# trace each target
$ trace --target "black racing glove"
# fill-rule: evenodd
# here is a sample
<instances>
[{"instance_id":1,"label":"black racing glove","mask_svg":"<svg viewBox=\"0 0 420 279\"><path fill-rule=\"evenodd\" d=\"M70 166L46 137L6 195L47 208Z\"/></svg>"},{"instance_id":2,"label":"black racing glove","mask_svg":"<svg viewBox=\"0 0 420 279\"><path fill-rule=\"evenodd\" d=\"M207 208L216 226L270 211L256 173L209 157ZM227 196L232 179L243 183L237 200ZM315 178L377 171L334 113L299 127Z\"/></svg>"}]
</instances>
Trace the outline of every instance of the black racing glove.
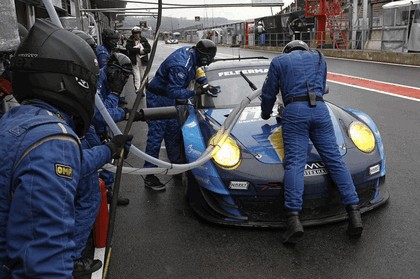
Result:
<instances>
[{"instance_id":1,"label":"black racing glove","mask_svg":"<svg viewBox=\"0 0 420 279\"><path fill-rule=\"evenodd\" d=\"M127 80L125 77L121 76L117 78L116 78L111 81L109 81L110 88L113 94L120 96L122 92Z\"/></svg>"},{"instance_id":2,"label":"black racing glove","mask_svg":"<svg viewBox=\"0 0 420 279\"><path fill-rule=\"evenodd\" d=\"M106 145L110 148L111 152L111 158L116 159L120 158L120 149L124 147L124 157L125 159L128 155L129 150L131 146L131 142L133 138L133 135L124 135L120 134L113 137L110 142L106 143Z\"/></svg>"},{"instance_id":3,"label":"black racing glove","mask_svg":"<svg viewBox=\"0 0 420 279\"><path fill-rule=\"evenodd\" d=\"M208 89L207 94L212 97L217 97L218 92L219 94L220 85L219 88L215 86L209 84L208 87Z\"/></svg>"},{"instance_id":4,"label":"black racing glove","mask_svg":"<svg viewBox=\"0 0 420 279\"><path fill-rule=\"evenodd\" d=\"M141 121L143 120L143 114L139 113L141 112L135 111L134 122ZM128 120L131 113L132 113L132 109L124 108L125 114L125 120Z\"/></svg>"},{"instance_id":5,"label":"black racing glove","mask_svg":"<svg viewBox=\"0 0 420 279\"><path fill-rule=\"evenodd\" d=\"M206 94L209 90L209 84L205 83L207 84L203 84L198 87L195 91L195 95L201 95Z\"/></svg>"}]
</instances>

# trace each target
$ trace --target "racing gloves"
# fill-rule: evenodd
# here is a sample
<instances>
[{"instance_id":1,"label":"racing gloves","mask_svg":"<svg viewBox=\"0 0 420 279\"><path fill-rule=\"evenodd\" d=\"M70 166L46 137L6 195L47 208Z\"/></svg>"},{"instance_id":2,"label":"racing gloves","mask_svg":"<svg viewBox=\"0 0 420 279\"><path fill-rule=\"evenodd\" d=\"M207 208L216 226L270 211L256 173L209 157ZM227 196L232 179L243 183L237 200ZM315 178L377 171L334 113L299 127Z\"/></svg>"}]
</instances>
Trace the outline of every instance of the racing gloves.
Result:
<instances>
[{"instance_id":1,"label":"racing gloves","mask_svg":"<svg viewBox=\"0 0 420 279\"><path fill-rule=\"evenodd\" d=\"M128 155L129 150L131 146L131 142L133 138L133 135L125 135L119 134L121 135L116 135L112 138L110 142L106 143L106 145L110 148L111 152L111 158L116 159L120 158L120 149L124 147L124 157L125 159Z\"/></svg>"},{"instance_id":2,"label":"racing gloves","mask_svg":"<svg viewBox=\"0 0 420 279\"><path fill-rule=\"evenodd\" d=\"M106 70L106 74L110 89L111 89L112 93L118 96L120 96L126 83L128 79L129 75L122 70L116 67L117 66L109 65Z\"/></svg>"},{"instance_id":3,"label":"racing gloves","mask_svg":"<svg viewBox=\"0 0 420 279\"><path fill-rule=\"evenodd\" d=\"M219 92L219 90L218 88L207 83L200 85L195 91L195 95L200 95L207 94L213 97L216 97Z\"/></svg>"},{"instance_id":4,"label":"racing gloves","mask_svg":"<svg viewBox=\"0 0 420 279\"><path fill-rule=\"evenodd\" d=\"M135 110L134 122L141 121L143 121L144 117L143 116L140 112L136 111ZM132 114L132 109L124 108L125 113L125 117L124 120L128 120L130 115L131 112Z\"/></svg>"}]
</instances>

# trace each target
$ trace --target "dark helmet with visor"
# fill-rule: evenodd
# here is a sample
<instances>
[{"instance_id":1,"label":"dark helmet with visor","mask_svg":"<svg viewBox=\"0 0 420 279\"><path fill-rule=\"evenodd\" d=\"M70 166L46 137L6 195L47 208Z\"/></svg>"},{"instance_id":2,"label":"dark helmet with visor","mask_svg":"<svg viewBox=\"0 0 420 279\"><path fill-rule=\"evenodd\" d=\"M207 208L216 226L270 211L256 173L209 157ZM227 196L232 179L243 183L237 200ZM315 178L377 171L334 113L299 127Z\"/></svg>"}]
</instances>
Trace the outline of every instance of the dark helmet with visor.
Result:
<instances>
[{"instance_id":1,"label":"dark helmet with visor","mask_svg":"<svg viewBox=\"0 0 420 279\"><path fill-rule=\"evenodd\" d=\"M207 39L202 39L197 43L195 48L196 48L198 55L198 65L201 66L210 65L214 60L217 50L216 44L212 41Z\"/></svg>"},{"instance_id":2,"label":"dark helmet with visor","mask_svg":"<svg viewBox=\"0 0 420 279\"><path fill-rule=\"evenodd\" d=\"M103 30L101 34L102 36L102 41L105 47L110 51L111 51L116 48L120 37L118 32L111 29L107 29L107 28Z\"/></svg>"},{"instance_id":3,"label":"dark helmet with visor","mask_svg":"<svg viewBox=\"0 0 420 279\"><path fill-rule=\"evenodd\" d=\"M107 64L106 73L107 79L109 83L120 82L124 83L128 80L129 75L133 73L133 67L130 59L125 55L124 54L115 52L110 57Z\"/></svg>"},{"instance_id":4,"label":"dark helmet with visor","mask_svg":"<svg viewBox=\"0 0 420 279\"><path fill-rule=\"evenodd\" d=\"M288 53L295 50L309 50L309 49L308 45L304 42L300 40L294 40L286 44L286 45L283 50L283 53Z\"/></svg>"},{"instance_id":5,"label":"dark helmet with visor","mask_svg":"<svg viewBox=\"0 0 420 279\"><path fill-rule=\"evenodd\" d=\"M99 69L95 54L87 43L81 38L69 31L65 30L46 20L37 19L27 36L16 51L12 64L12 84L14 91L14 96L19 103L25 100L34 99L40 99L54 106L73 117L75 124L75 131L80 137L86 133L94 113L94 103Z\"/></svg>"},{"instance_id":6,"label":"dark helmet with visor","mask_svg":"<svg viewBox=\"0 0 420 279\"><path fill-rule=\"evenodd\" d=\"M88 34L82 31L77 29L73 29L72 32L77 35L81 38L85 40L91 47L93 50L94 51L96 50L97 44L94 38Z\"/></svg>"}]
</instances>

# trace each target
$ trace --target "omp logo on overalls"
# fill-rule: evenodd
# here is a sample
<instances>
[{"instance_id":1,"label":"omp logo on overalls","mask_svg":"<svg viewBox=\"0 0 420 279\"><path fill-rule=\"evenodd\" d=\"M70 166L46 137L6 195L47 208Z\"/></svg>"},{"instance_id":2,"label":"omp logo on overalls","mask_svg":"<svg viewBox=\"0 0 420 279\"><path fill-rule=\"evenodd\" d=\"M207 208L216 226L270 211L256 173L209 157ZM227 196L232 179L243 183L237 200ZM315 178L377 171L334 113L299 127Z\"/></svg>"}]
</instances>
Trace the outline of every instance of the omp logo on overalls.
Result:
<instances>
[{"instance_id":1,"label":"omp logo on overalls","mask_svg":"<svg viewBox=\"0 0 420 279\"><path fill-rule=\"evenodd\" d=\"M56 175L60 176L65 178L72 179L72 176L73 172L72 167L60 164L55 164L55 169Z\"/></svg>"},{"instance_id":2,"label":"omp logo on overalls","mask_svg":"<svg viewBox=\"0 0 420 279\"><path fill-rule=\"evenodd\" d=\"M312 176L323 175L328 173L323 162L314 162L316 163L305 164L304 176Z\"/></svg>"}]
</instances>

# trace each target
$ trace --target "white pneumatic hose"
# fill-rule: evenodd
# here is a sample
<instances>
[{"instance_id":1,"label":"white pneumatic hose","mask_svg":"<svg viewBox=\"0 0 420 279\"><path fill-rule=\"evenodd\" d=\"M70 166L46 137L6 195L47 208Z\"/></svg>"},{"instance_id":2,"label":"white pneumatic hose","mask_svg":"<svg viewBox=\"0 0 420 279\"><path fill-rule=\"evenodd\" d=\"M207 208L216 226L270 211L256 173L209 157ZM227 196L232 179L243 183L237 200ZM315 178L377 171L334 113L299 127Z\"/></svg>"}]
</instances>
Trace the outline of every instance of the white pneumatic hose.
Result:
<instances>
[{"instance_id":1,"label":"white pneumatic hose","mask_svg":"<svg viewBox=\"0 0 420 279\"><path fill-rule=\"evenodd\" d=\"M219 150L221 145L227 138L242 112L250 102L261 94L261 89L253 91L250 95L246 97L236 106L234 108L224 122L214 138L214 142L210 145L207 148L197 160L193 162L185 164L174 164L160 160L145 153L133 145L130 148L130 152L138 157L158 166L154 168L141 168L123 167L123 173L140 175L155 174L166 174L171 175L181 173L200 166L204 164L212 158L215 153ZM95 98L95 104L101 114L110 128L114 135L122 134L122 133L109 114L100 97L96 93ZM106 164L103 168L112 172L116 172L116 167L110 164Z\"/></svg>"}]
</instances>

